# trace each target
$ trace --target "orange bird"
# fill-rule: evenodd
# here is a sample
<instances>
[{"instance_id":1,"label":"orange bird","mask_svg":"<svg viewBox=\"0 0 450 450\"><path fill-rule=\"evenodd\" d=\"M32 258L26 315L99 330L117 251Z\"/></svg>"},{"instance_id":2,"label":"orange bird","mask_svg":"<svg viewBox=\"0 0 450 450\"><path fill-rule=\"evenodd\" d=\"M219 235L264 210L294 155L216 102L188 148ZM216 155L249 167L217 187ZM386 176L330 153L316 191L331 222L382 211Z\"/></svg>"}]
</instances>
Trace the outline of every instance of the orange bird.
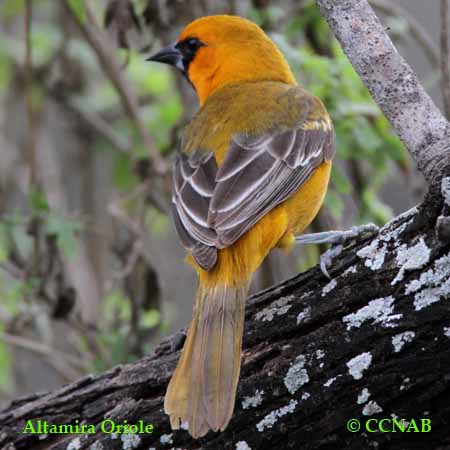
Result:
<instances>
[{"instance_id":1,"label":"orange bird","mask_svg":"<svg viewBox=\"0 0 450 450\"><path fill-rule=\"evenodd\" d=\"M168 387L165 399L165 411L169 414L172 428L177 430L184 422L193 437L201 437L211 430L224 430L232 417L240 369L245 303L251 278L269 252L275 247L290 248L295 244L297 235L309 225L320 209L328 186L332 159L335 153L335 135L331 120L321 101L298 86L289 65L274 43L256 24L239 17L222 15L201 18L187 25L176 43L158 52L150 60L171 64L183 72L197 92L201 107L184 132L180 150L175 161L173 179L173 215L180 240L189 253L188 259L198 273L199 283L192 320L179 362Z\"/></svg>"}]
</instances>

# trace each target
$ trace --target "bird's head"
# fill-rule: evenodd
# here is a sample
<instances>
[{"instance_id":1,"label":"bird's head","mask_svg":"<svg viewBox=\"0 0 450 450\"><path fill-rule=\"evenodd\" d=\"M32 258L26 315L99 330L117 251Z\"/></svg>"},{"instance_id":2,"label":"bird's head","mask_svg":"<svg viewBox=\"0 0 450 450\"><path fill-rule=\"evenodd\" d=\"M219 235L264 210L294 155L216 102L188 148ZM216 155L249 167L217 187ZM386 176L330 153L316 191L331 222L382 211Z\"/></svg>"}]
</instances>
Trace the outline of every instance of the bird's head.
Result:
<instances>
[{"instance_id":1,"label":"bird's head","mask_svg":"<svg viewBox=\"0 0 450 450\"><path fill-rule=\"evenodd\" d=\"M192 22L182 31L177 42L163 49L148 59L172 65L182 71L195 88L201 104L217 89L229 83L247 81L278 81L292 84L296 83L288 64L277 47L261 28L252 22L237 16L218 15L203 17Z\"/></svg>"}]
</instances>

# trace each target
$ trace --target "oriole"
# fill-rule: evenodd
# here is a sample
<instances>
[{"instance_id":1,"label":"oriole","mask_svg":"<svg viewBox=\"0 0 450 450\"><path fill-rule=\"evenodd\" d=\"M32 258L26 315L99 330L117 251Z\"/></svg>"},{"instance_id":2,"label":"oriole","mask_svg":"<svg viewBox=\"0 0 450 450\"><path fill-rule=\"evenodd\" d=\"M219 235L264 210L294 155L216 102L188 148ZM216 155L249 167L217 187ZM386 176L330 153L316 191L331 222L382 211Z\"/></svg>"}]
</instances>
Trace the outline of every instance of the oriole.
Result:
<instances>
[{"instance_id":1,"label":"oriole","mask_svg":"<svg viewBox=\"0 0 450 450\"><path fill-rule=\"evenodd\" d=\"M224 430L232 417L240 369L245 303L251 278L269 252L276 247L289 248L295 244L295 236L308 226L319 211L328 186L332 159L335 153L335 135L331 120L322 102L298 86L287 62L272 40L254 23L239 17L220 15L200 18L189 24L182 32L177 42L154 55L150 60L174 65L183 72L196 91L201 107L185 130L174 167L173 182L173 214L177 230L183 245L189 252L188 259L198 273L199 283L193 315L180 360L171 380L165 398L165 411L169 414L172 428L177 430L184 421L193 437L201 437L211 430Z\"/></svg>"}]
</instances>

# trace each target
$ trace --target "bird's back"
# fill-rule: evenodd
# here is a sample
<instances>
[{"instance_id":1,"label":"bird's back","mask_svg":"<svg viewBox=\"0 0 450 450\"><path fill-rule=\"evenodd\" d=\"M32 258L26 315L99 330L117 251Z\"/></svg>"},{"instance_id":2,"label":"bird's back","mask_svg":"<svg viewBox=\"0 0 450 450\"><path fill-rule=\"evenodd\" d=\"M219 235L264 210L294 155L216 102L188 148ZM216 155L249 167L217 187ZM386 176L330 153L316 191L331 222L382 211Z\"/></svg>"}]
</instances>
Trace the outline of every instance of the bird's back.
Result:
<instances>
[{"instance_id":1,"label":"bird's back","mask_svg":"<svg viewBox=\"0 0 450 450\"><path fill-rule=\"evenodd\" d=\"M249 82L235 83L225 86L211 95L190 123L185 130L182 146L182 151L189 154L201 148L207 151L213 151L219 166L223 160L232 137L239 134L245 133L257 136L269 132L275 133L294 128L300 124L305 119L312 108L318 108L326 114L325 110L320 101L300 87L273 81L260 81L258 82Z\"/></svg>"}]
</instances>

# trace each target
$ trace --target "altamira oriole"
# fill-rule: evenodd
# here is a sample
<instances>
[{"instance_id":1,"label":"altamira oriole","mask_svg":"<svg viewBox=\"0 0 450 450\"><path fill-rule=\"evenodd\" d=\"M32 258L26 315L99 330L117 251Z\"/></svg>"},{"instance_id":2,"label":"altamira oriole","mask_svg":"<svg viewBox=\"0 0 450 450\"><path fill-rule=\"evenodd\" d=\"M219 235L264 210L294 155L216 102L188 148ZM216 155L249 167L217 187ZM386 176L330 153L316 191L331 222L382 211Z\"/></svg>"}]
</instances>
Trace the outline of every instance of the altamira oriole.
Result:
<instances>
[{"instance_id":1,"label":"altamira oriole","mask_svg":"<svg viewBox=\"0 0 450 450\"><path fill-rule=\"evenodd\" d=\"M178 365L171 379L165 398L165 411L169 414L172 428L177 429L185 422L192 437L201 437L211 430L224 430L232 416L240 370L245 303L251 278L269 252L276 247L289 248L295 244L295 236L309 225L320 209L328 186L332 159L335 153L335 135L331 120L321 101L298 86L289 65L275 44L256 24L239 17L220 15L200 18L189 24L182 32L176 44L166 47L149 59L173 65L183 72L196 91L201 107L184 132L180 151L175 161L173 179L173 214L178 234L189 254L188 259L198 273L199 283L192 320Z\"/></svg>"}]
</instances>

